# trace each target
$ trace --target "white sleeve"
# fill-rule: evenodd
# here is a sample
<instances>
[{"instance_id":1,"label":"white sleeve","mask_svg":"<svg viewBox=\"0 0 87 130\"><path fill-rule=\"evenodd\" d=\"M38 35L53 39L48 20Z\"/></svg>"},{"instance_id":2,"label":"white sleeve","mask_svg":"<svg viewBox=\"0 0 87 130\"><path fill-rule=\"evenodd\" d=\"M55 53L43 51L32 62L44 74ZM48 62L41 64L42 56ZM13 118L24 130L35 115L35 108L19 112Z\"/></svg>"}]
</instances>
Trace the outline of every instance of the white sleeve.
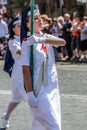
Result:
<instances>
[{"instance_id":1,"label":"white sleeve","mask_svg":"<svg viewBox=\"0 0 87 130\"><path fill-rule=\"evenodd\" d=\"M22 65L30 66L30 48L27 43L27 41L23 41L22 43L22 47L21 60Z\"/></svg>"},{"instance_id":2,"label":"white sleeve","mask_svg":"<svg viewBox=\"0 0 87 130\"><path fill-rule=\"evenodd\" d=\"M19 50L21 50L20 44L17 44L19 43L15 40L9 40L9 44L8 42L9 46L9 48L12 53L17 54L15 53Z\"/></svg>"},{"instance_id":3,"label":"white sleeve","mask_svg":"<svg viewBox=\"0 0 87 130\"><path fill-rule=\"evenodd\" d=\"M45 34L45 37L48 38L54 38L55 39L57 37L50 34ZM53 46L57 48L59 46L53 45L49 45L52 46Z\"/></svg>"},{"instance_id":4,"label":"white sleeve","mask_svg":"<svg viewBox=\"0 0 87 130\"><path fill-rule=\"evenodd\" d=\"M45 37L48 38L55 38L57 37L50 34L45 34Z\"/></svg>"},{"instance_id":5,"label":"white sleeve","mask_svg":"<svg viewBox=\"0 0 87 130\"><path fill-rule=\"evenodd\" d=\"M27 42L28 46L35 44L37 44L40 43L38 44L42 43L40 44L45 43L45 38L43 37L33 35L31 36L28 38L27 37Z\"/></svg>"}]
</instances>

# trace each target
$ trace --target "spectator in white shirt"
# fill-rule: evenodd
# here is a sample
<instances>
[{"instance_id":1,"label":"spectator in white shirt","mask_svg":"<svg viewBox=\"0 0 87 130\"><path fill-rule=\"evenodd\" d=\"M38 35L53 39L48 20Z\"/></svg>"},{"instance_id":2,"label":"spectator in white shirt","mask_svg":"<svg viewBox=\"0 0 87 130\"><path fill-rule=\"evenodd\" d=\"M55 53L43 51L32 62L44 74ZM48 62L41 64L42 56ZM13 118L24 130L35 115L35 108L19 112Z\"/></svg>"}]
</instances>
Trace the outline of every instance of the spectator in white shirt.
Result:
<instances>
[{"instance_id":1,"label":"spectator in white shirt","mask_svg":"<svg viewBox=\"0 0 87 130\"><path fill-rule=\"evenodd\" d=\"M3 21L2 16L0 13L0 38L5 37L8 33L8 24L7 26L6 22Z\"/></svg>"}]
</instances>

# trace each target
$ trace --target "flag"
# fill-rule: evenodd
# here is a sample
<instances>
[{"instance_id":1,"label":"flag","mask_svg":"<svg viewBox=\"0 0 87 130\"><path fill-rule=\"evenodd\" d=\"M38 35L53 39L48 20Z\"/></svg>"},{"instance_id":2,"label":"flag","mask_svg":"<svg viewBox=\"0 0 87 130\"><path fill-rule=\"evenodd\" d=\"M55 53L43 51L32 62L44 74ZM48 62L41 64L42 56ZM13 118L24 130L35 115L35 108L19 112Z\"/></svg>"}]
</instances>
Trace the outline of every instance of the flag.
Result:
<instances>
[{"instance_id":1,"label":"flag","mask_svg":"<svg viewBox=\"0 0 87 130\"><path fill-rule=\"evenodd\" d=\"M65 0L57 0L57 6L58 8L62 7L62 9L65 5Z\"/></svg>"},{"instance_id":2,"label":"flag","mask_svg":"<svg viewBox=\"0 0 87 130\"><path fill-rule=\"evenodd\" d=\"M60 7L64 7L64 0L60 0Z\"/></svg>"}]
</instances>

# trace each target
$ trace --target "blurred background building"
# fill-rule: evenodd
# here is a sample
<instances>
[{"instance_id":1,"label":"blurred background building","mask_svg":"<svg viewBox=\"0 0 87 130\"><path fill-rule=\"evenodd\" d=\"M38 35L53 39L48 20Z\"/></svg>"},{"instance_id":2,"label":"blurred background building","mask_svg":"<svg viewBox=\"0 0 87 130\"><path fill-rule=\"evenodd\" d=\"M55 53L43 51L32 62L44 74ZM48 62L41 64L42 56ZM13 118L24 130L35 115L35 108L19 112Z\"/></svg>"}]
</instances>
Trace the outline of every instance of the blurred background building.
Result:
<instances>
[{"instance_id":1,"label":"blurred background building","mask_svg":"<svg viewBox=\"0 0 87 130\"><path fill-rule=\"evenodd\" d=\"M79 12L81 16L85 14L87 14L87 0L35 0L35 3L38 3L40 8L41 13L45 13L49 15L48 16L52 17L60 15L62 15L67 12L71 14L74 12L72 11L77 11ZM13 15L15 15L16 12L20 11L25 8L25 7L29 5L30 1L31 0L0 0L0 8L4 5L6 7L8 12L10 16Z\"/></svg>"}]
</instances>

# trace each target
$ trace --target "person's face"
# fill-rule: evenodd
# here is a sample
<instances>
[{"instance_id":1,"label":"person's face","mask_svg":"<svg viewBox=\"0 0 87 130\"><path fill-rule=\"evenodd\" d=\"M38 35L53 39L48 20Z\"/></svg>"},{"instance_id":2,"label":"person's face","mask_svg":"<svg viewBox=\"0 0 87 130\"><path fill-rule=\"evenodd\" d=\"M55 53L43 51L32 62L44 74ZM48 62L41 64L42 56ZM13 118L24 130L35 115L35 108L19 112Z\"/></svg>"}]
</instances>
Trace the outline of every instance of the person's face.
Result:
<instances>
[{"instance_id":1,"label":"person's face","mask_svg":"<svg viewBox=\"0 0 87 130\"><path fill-rule=\"evenodd\" d=\"M40 31L42 27L43 21L40 15L41 14L35 14L34 17L34 32L39 33L39 31ZM30 17L28 17L27 23L27 27L30 31Z\"/></svg>"},{"instance_id":2,"label":"person's face","mask_svg":"<svg viewBox=\"0 0 87 130\"><path fill-rule=\"evenodd\" d=\"M58 22L61 24L64 22L60 19Z\"/></svg>"},{"instance_id":3,"label":"person's face","mask_svg":"<svg viewBox=\"0 0 87 130\"><path fill-rule=\"evenodd\" d=\"M83 18L83 23L86 24L87 23L87 19Z\"/></svg>"},{"instance_id":4,"label":"person's face","mask_svg":"<svg viewBox=\"0 0 87 130\"><path fill-rule=\"evenodd\" d=\"M21 24L20 23L16 24L13 28L13 32L14 30L15 35L20 36L20 28Z\"/></svg>"},{"instance_id":5,"label":"person's face","mask_svg":"<svg viewBox=\"0 0 87 130\"><path fill-rule=\"evenodd\" d=\"M56 25L57 23L57 21L55 19L53 22L53 25Z\"/></svg>"},{"instance_id":6,"label":"person's face","mask_svg":"<svg viewBox=\"0 0 87 130\"><path fill-rule=\"evenodd\" d=\"M76 19L76 22L80 22L80 18L76 17L75 21Z\"/></svg>"},{"instance_id":7,"label":"person's face","mask_svg":"<svg viewBox=\"0 0 87 130\"><path fill-rule=\"evenodd\" d=\"M69 17L65 15L64 17L65 21L69 21L70 18Z\"/></svg>"}]
</instances>

